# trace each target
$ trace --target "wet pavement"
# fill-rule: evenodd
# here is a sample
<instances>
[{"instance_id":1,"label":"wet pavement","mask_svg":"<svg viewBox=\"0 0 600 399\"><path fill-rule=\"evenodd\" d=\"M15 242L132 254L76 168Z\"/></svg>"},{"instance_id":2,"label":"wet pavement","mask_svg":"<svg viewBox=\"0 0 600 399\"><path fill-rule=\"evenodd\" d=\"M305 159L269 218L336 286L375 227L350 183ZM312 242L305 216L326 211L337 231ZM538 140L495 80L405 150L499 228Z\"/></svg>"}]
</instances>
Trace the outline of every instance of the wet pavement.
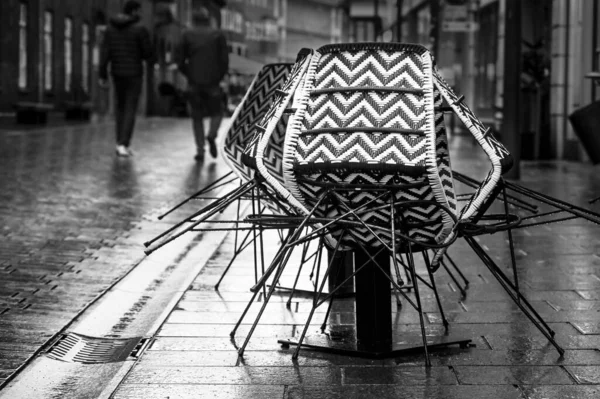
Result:
<instances>
[{"instance_id":1,"label":"wet pavement","mask_svg":"<svg viewBox=\"0 0 600 399\"><path fill-rule=\"evenodd\" d=\"M0 272L0 384L11 376L108 289L125 276L144 259L142 243L169 225L173 221L156 222L156 214L167 206L187 195L223 173L223 161L199 166L193 161L194 149L190 123L186 120L148 119L139 121L132 143L135 156L129 159L115 158L112 123L104 123L92 125L0 131Z\"/></svg>"},{"instance_id":2,"label":"wet pavement","mask_svg":"<svg viewBox=\"0 0 600 399\"><path fill-rule=\"evenodd\" d=\"M276 339L297 336L311 308L307 296L295 296L290 310L285 307L286 292L272 298L242 360L237 357L236 347L241 345L260 303L254 306L233 340L228 336L250 296L248 289L254 279L252 246L237 259L217 292L212 288L231 257L234 235L228 235L214 254L207 238L191 240L195 251L179 265L200 262L180 300L167 309L164 324L159 316L149 348L122 373L111 397L116 398L444 398L600 398L600 226L579 220L515 231L519 274L524 294L557 333L557 341L567 350L563 359L513 303L464 242L458 242L449 250L471 283L465 298L443 269L435 274L452 334L471 339L476 346L468 349L450 348L432 353L432 368L424 368L424 356L417 354L395 359L369 360L302 350L297 362L292 361L292 349L281 348ZM9 310L0 315L0 373L6 378L55 334L67 328L77 314L140 262L162 262L167 246L144 259L142 242L170 225L177 217L158 223L155 216L170 203L190 193L224 171L222 164L200 170L194 167L188 121L152 120L134 136L135 159L115 163L109 126L54 132L56 139L41 133L1 133L2 213L4 225L0 266L2 307ZM522 165L522 184L580 205L597 196L600 185L600 167L570 162L529 162ZM488 168L478 152L459 137L452 141L454 168L479 178ZM397 340L419 339L418 313L406 306L394 314ZM503 267L509 266L505 235L481 236L481 243ZM433 294L423 293L428 333L435 336L443 331ZM353 304L348 300L339 300L329 320L333 325L353 324ZM268 236L265 257L273 257L278 237ZM315 333L324 317L324 306L316 315L309 332ZM292 266L285 273L281 284L290 286L296 273ZM300 280L303 288L312 289L306 269ZM85 365L88 375L98 371L96 365ZM67 385L58 397L71 397ZM116 331L97 328L105 335Z\"/></svg>"},{"instance_id":3,"label":"wet pavement","mask_svg":"<svg viewBox=\"0 0 600 399\"><path fill-rule=\"evenodd\" d=\"M255 276L251 249L238 258L217 292L212 289L232 255L233 235L229 236L206 265L157 333L152 344L123 381L113 397L120 399L143 398L454 398L600 398L600 227L581 219L515 231L519 275L522 291L557 334L557 339L567 352L562 358L521 312L464 242L458 242L449 250L470 281L466 297L462 296L455 284L443 270L437 272L436 279L453 335L472 339L475 346L469 349L449 348L432 353L433 368L425 369L423 355L408 355L396 359L370 360L303 350L297 362L292 361L292 349L281 348L276 339L297 337L310 310L311 303L306 296L296 296L290 309L286 308L287 293L283 292L272 299L243 357L239 359L237 353L261 303L255 304L232 341L229 334L250 297L248 289ZM599 168L584 164L563 162L523 163L522 184L585 207L600 186ZM453 140L454 168L479 178L486 169L486 162L463 139ZM419 340L418 314L407 305L394 314L396 340ZM507 240L502 234L480 237L480 242L503 267L509 268ZM428 335L442 335L441 319L432 293L424 293ZM338 325L353 325L353 303L348 300L338 300L328 323ZM269 236L266 241L266 259L272 257L276 249L277 236ZM325 309L324 305L311 324L309 333L317 334ZM291 286L297 270L291 266L284 275L282 285ZM305 289L312 289L307 270L300 279Z\"/></svg>"}]
</instances>

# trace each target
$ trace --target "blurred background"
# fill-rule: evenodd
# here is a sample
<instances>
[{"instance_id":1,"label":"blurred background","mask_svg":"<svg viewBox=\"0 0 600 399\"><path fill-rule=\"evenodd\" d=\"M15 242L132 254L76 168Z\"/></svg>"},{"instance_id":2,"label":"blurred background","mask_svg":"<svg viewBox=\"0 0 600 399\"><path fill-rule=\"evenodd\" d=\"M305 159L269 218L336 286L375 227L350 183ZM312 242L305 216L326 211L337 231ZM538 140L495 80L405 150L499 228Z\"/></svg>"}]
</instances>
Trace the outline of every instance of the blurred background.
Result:
<instances>
[{"instance_id":1,"label":"blurred background","mask_svg":"<svg viewBox=\"0 0 600 399\"><path fill-rule=\"evenodd\" d=\"M272 62L292 62L301 47L317 48L328 43L371 41L420 43L431 49L445 78L458 92L463 93L476 113L513 147L520 147L522 159L564 159L585 161L587 156L568 120L568 114L596 100L600 94L595 85L599 67L599 38L598 21L600 8L597 0L214 0L143 0L143 22L151 31L159 59L147 76L139 114L151 116L185 116L185 80L172 65L174 46L183 29L190 25L193 9L206 6L211 12L214 24L226 32L230 51L231 69L226 81L228 109L232 111L260 66ZM16 104L30 102L49 107L49 120L97 121L112 116L112 94L97 85L98 50L109 18L120 11L123 0L1 0L0 5L0 121L14 121ZM453 133L461 134L458 122L450 120Z\"/></svg>"}]
</instances>

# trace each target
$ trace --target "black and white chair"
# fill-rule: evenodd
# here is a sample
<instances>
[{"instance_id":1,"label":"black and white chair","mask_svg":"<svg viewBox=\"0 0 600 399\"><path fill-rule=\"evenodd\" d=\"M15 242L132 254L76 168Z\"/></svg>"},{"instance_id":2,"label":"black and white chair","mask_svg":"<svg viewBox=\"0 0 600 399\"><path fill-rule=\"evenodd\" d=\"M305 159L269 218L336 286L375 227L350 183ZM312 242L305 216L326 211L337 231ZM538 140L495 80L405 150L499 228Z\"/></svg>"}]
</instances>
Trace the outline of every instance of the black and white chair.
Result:
<instances>
[{"instance_id":1,"label":"black and white chair","mask_svg":"<svg viewBox=\"0 0 600 399\"><path fill-rule=\"evenodd\" d=\"M443 322L447 326L432 274L444 263L445 251L458 237L463 237L519 307L561 354L563 350L553 338L554 333L520 292L516 277L511 281L474 239L475 235L508 230L513 264L515 260L510 231L518 226L521 218L509 212L510 197L505 192L509 185L501 177L512 165L512 158L507 150L467 107L462 96L456 96L439 74L429 51L422 46L396 43L358 43L327 45L307 55L309 63L296 90L288 90L261 122L262 135L257 140L255 159L258 171L276 194L287 201L301 216L253 217L253 223L273 223L294 220L297 224L256 287L264 286L270 278L276 283L285 268L293 246L321 236L332 251L349 250L366 253L370 261L355 265L354 277L364 267L379 268L401 294L401 288L376 260L378 253L387 253L391 257L398 276L401 265L410 272L414 286L415 301L402 294L418 310L426 364L430 365L419 288L420 284L428 285L435 292ZM443 119L445 111L453 111L466 126L490 160L490 170L484 181L475 184L464 175L459 176L476 188L461 209L458 205ZM267 145L283 112L291 104L295 110L288 122L284 148L283 181L266 167L262 149ZM315 309L333 295L323 295L323 287L332 267L329 262L314 298L313 306L293 357L297 357ZM417 275L412 254L422 252L427 263L428 282ZM273 293L271 288L244 343L238 351L242 354ZM502 215L487 215L486 211L495 200L506 205ZM245 316L251 301L234 329L233 334ZM303 234L305 226L313 226L309 234Z\"/></svg>"}]
</instances>

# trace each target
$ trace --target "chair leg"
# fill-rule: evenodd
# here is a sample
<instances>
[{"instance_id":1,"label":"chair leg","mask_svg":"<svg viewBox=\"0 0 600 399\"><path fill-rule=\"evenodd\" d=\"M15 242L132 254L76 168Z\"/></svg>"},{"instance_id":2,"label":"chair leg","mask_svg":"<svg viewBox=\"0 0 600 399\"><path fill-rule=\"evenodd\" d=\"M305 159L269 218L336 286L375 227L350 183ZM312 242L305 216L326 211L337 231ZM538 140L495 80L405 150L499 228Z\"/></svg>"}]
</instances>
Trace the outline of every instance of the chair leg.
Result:
<instances>
[{"instance_id":1,"label":"chair leg","mask_svg":"<svg viewBox=\"0 0 600 399\"><path fill-rule=\"evenodd\" d=\"M515 254L513 237L512 233L512 229L508 228L507 231L511 261L513 271L513 275L514 283L517 292L520 292L519 287L519 282L518 275L516 267L516 258ZM505 214L508 218L509 212L509 208L506 187L503 183L502 187L502 191L504 199L504 206ZM520 301L519 297L516 298Z\"/></svg>"},{"instance_id":2,"label":"chair leg","mask_svg":"<svg viewBox=\"0 0 600 399\"><path fill-rule=\"evenodd\" d=\"M148 249L144 252L148 255L168 243L173 241L193 229L213 216L227 208L230 204L238 200L249 191L254 188L256 183L251 181L232 191L223 197L204 207L190 216L176 224L144 244ZM187 223L191 223L187 228L174 232ZM194 219L201 216L199 220Z\"/></svg>"},{"instance_id":3,"label":"chair leg","mask_svg":"<svg viewBox=\"0 0 600 399\"><path fill-rule=\"evenodd\" d=\"M239 356L242 356L261 318L272 295L275 290L277 284L293 251L293 247L285 246L285 255L279 264L271 285L268 290L267 294L264 298L263 303L256 318L249 331L242 346L238 351ZM262 287L263 291L265 290L267 279L262 282ZM257 294L260 290L256 289Z\"/></svg>"},{"instance_id":4,"label":"chair leg","mask_svg":"<svg viewBox=\"0 0 600 399\"><path fill-rule=\"evenodd\" d=\"M246 307L240 319L234 328L230 335L233 337L236 331L252 303L256 297L257 293L261 290L265 291L267 282L271 274L275 271L275 276L270 287L263 304L242 346L238 352L241 357L249 341L275 289L289 259L293 251L294 241L298 239L313 214L323 201L327 194L327 192L316 201L313 208L305 217L298 227L291 228L288 238L278 252L269 267L251 290L255 292L249 304Z\"/></svg>"},{"instance_id":5,"label":"chair leg","mask_svg":"<svg viewBox=\"0 0 600 399\"><path fill-rule=\"evenodd\" d=\"M449 262L454 269L459 275L463 281L465 285L465 291L469 286L470 282L469 281L464 274L453 260L446 251L444 256Z\"/></svg>"},{"instance_id":6,"label":"chair leg","mask_svg":"<svg viewBox=\"0 0 600 399\"><path fill-rule=\"evenodd\" d=\"M310 243L311 242L307 242L303 244L303 247L301 261L299 267L299 269L294 281L286 306L289 310L290 309L293 296L295 292L299 278L303 268L304 264L307 260L306 257ZM320 242L319 245L319 249L321 249L322 242Z\"/></svg>"},{"instance_id":7,"label":"chair leg","mask_svg":"<svg viewBox=\"0 0 600 399\"><path fill-rule=\"evenodd\" d=\"M225 269L222 273L219 279L214 288L217 292L219 289L219 287L225 276L229 270L233 263L237 258L237 257L251 242L246 243L252 232L252 230L248 230L244 238L243 238L238 247L237 242L234 244L234 253L231 259ZM237 235L237 230L235 234ZM237 241L237 236L235 240Z\"/></svg>"},{"instance_id":8,"label":"chair leg","mask_svg":"<svg viewBox=\"0 0 600 399\"><path fill-rule=\"evenodd\" d=\"M417 306L417 310L419 314L420 325L424 351L426 359L426 367L431 367L431 361L429 355L427 346L427 342L424 319L419 291L417 278L412 250L412 246L409 241L408 246L407 258L408 260L408 265L413 283L414 292Z\"/></svg>"},{"instance_id":9,"label":"chair leg","mask_svg":"<svg viewBox=\"0 0 600 399\"><path fill-rule=\"evenodd\" d=\"M314 290L313 305L312 307L305 325L297 344L294 354L292 355L292 359L297 359L298 357L301 346L311 322L315 311L318 306L319 300L323 292L326 283L331 271L333 265L336 260L335 255L339 249L345 233L342 233L337 243L337 245L328 263L328 266L322 278L320 288L317 290L320 272L320 261L317 265L317 273L316 282ZM330 308L329 306L327 314L328 315Z\"/></svg>"},{"instance_id":10,"label":"chair leg","mask_svg":"<svg viewBox=\"0 0 600 399\"><path fill-rule=\"evenodd\" d=\"M428 255L427 251L423 251L423 255L426 265L426 267L431 285L431 287L434 293L436 300L442 319L443 324L446 332L448 331L449 325L444 313L442 304L439 295L435 282L435 280L432 272L431 272L429 255Z\"/></svg>"},{"instance_id":11,"label":"chair leg","mask_svg":"<svg viewBox=\"0 0 600 399\"><path fill-rule=\"evenodd\" d=\"M260 284L266 284L268 278L276 268L280 259L284 255L287 248L285 242L279 249L274 258L270 266L265 273L264 277L260 279ZM257 289L250 290L253 294L233 329L230 333L230 335L233 339L237 330L241 324L252 304L256 298L260 290L261 286L258 286ZM293 228L288 235L288 239L293 236Z\"/></svg>"},{"instance_id":12,"label":"chair leg","mask_svg":"<svg viewBox=\"0 0 600 399\"><path fill-rule=\"evenodd\" d=\"M459 282L455 276L445 263L443 259L442 259L440 263L447 273L451 278L457 287L460 291L463 298L467 296L466 290Z\"/></svg>"},{"instance_id":13,"label":"chair leg","mask_svg":"<svg viewBox=\"0 0 600 399\"><path fill-rule=\"evenodd\" d=\"M547 324L519 291L516 291L516 288L493 260L473 238L466 236L465 239L471 247L480 258L511 298L520 309L557 350L561 357L564 355L564 349L553 339L554 333Z\"/></svg>"}]
</instances>

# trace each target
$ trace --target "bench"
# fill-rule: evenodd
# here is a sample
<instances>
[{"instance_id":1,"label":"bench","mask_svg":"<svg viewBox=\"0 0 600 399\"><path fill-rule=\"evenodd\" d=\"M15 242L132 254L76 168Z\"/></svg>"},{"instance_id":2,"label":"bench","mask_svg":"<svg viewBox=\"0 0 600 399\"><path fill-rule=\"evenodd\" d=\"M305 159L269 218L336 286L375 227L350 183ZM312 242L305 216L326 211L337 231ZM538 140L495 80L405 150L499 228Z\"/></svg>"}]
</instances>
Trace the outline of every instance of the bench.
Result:
<instances>
[{"instance_id":1,"label":"bench","mask_svg":"<svg viewBox=\"0 0 600 399\"><path fill-rule=\"evenodd\" d=\"M22 124L46 124L48 119L48 112L52 110L55 107L52 104L35 102L24 102L26 101L14 104L14 108L16 109L16 122Z\"/></svg>"},{"instance_id":2,"label":"bench","mask_svg":"<svg viewBox=\"0 0 600 399\"><path fill-rule=\"evenodd\" d=\"M90 101L85 102L73 101L67 101L64 103L65 107L65 120L71 120L86 121L90 119L92 104Z\"/></svg>"}]
</instances>

